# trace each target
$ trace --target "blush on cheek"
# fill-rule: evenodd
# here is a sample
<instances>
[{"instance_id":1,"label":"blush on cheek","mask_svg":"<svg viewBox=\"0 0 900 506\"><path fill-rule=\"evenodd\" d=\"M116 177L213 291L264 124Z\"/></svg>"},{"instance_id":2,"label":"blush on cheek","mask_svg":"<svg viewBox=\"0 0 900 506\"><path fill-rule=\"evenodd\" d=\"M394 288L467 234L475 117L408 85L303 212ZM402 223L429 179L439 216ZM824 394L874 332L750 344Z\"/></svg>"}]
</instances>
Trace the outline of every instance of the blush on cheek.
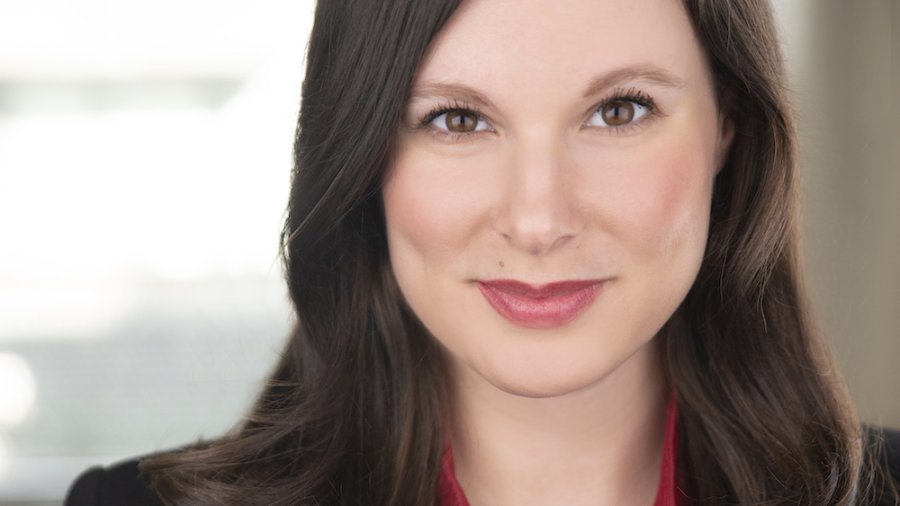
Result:
<instances>
[{"instance_id":1,"label":"blush on cheek","mask_svg":"<svg viewBox=\"0 0 900 506\"><path fill-rule=\"evenodd\" d=\"M407 157L396 161L383 189L386 226L391 244L403 245L403 249L420 257L411 260L425 260L429 263L444 263L451 260L465 245L466 238L472 233L470 216L474 210L470 195L466 190L466 179L459 177L450 177L454 171L445 165L427 161L419 157Z\"/></svg>"},{"instance_id":2,"label":"blush on cheek","mask_svg":"<svg viewBox=\"0 0 900 506\"><path fill-rule=\"evenodd\" d=\"M711 186L710 169L702 158L697 156L696 152L676 152L669 157L668 164L664 165L667 175L662 178L657 200L658 204L656 211L664 228L659 233L667 239L660 244L666 254L676 255L685 248L692 250L703 250L705 246L711 197Z\"/></svg>"},{"instance_id":3,"label":"blush on cheek","mask_svg":"<svg viewBox=\"0 0 900 506\"><path fill-rule=\"evenodd\" d=\"M425 250L434 245L435 241L440 239L432 225L434 221L441 218L429 207L428 188L421 187L417 188L414 178L407 177L406 172L399 166L395 166L393 173L384 186L383 193L386 227L388 235L392 248L392 255L399 254L393 246L402 244L404 250L410 247L417 251Z\"/></svg>"},{"instance_id":4,"label":"blush on cheek","mask_svg":"<svg viewBox=\"0 0 900 506\"><path fill-rule=\"evenodd\" d=\"M709 164L697 154L698 150L687 145L679 148L671 146L649 152L639 160L632 161L630 171L632 175L627 182L621 199L617 199L620 209L611 211L620 215L622 219L616 228L640 251L649 256L666 255L677 255L685 245L685 241L704 242L708 224L711 181Z\"/></svg>"}]
</instances>

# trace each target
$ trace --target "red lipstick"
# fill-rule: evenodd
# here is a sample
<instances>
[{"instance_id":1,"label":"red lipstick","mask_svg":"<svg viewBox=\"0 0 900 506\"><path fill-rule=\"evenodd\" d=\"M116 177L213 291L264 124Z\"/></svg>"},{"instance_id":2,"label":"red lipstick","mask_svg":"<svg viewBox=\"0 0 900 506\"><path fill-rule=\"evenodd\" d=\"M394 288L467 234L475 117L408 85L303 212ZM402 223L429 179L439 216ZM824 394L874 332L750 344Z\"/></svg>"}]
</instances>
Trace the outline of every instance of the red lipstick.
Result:
<instances>
[{"instance_id":1,"label":"red lipstick","mask_svg":"<svg viewBox=\"0 0 900 506\"><path fill-rule=\"evenodd\" d=\"M599 295L603 280L565 281L536 286L513 280L478 281L478 287L491 306L502 316L516 325L532 328L551 328L565 325L583 313Z\"/></svg>"}]
</instances>

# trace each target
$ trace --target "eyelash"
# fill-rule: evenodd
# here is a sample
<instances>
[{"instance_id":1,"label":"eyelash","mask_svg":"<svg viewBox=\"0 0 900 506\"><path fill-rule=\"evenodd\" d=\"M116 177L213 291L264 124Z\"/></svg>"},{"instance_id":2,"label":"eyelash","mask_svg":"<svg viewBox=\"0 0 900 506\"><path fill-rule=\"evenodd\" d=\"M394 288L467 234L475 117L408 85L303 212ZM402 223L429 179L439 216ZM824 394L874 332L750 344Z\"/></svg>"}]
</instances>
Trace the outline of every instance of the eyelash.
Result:
<instances>
[{"instance_id":1,"label":"eyelash","mask_svg":"<svg viewBox=\"0 0 900 506\"><path fill-rule=\"evenodd\" d=\"M634 87L627 89L615 89L605 98L592 108L592 114L596 113L604 107L614 101L625 101L634 103L647 109L646 115L623 126L608 126L601 129L616 134L624 134L639 126L646 121L651 119L659 114L652 97ZM484 132L480 131L463 133L446 131L430 126L433 120L443 114L455 111L463 111L475 114L479 120L485 119L474 106L466 102L455 99L434 107L420 119L418 127L427 131L439 139L454 142L464 141L476 134Z\"/></svg>"}]
</instances>

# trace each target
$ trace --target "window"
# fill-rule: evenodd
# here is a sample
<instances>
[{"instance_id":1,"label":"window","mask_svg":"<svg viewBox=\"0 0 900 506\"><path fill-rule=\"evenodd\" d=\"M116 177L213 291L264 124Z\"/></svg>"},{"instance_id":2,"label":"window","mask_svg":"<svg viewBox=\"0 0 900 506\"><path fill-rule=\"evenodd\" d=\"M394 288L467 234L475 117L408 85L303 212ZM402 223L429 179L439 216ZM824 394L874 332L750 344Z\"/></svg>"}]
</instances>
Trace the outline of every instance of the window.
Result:
<instances>
[{"instance_id":1,"label":"window","mask_svg":"<svg viewBox=\"0 0 900 506\"><path fill-rule=\"evenodd\" d=\"M311 21L312 2L102 2L22 1L0 16L0 360L0 504L58 503L75 476L88 467L216 436L239 420L275 361L292 321L278 253L278 237L289 185L293 132L299 100L305 44Z\"/></svg>"}]
</instances>

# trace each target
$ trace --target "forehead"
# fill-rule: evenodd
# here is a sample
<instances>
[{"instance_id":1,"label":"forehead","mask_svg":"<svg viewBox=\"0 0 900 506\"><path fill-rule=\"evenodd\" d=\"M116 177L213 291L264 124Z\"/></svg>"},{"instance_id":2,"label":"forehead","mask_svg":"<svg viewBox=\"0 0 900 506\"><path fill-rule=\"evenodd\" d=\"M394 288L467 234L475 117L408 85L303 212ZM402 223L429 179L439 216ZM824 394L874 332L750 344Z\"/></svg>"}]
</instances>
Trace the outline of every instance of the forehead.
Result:
<instances>
[{"instance_id":1,"label":"forehead","mask_svg":"<svg viewBox=\"0 0 900 506\"><path fill-rule=\"evenodd\" d=\"M465 0L433 41L420 67L416 80L417 84L445 81L472 82L493 90L531 85L547 88L570 82L582 83L600 73L630 66L651 66L666 70L686 81L707 78L702 48L695 37L687 14L679 0Z\"/></svg>"}]
</instances>

